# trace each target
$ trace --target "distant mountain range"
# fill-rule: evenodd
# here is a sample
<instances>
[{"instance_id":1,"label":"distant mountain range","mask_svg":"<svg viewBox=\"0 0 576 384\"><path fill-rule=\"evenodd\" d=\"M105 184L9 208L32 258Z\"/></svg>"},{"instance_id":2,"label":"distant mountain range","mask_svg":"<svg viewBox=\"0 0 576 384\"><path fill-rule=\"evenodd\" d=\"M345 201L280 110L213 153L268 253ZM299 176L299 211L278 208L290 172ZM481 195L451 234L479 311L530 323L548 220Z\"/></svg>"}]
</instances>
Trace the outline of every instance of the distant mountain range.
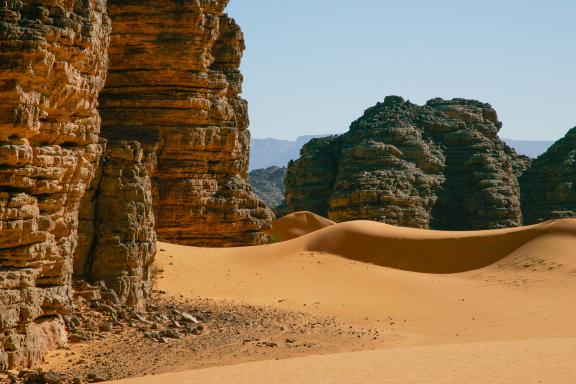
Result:
<instances>
[{"instance_id":1,"label":"distant mountain range","mask_svg":"<svg viewBox=\"0 0 576 384\"><path fill-rule=\"evenodd\" d=\"M252 139L251 143L250 162L250 171L258 169L262 169L274 166L283 167L287 165L290 160L299 158L301 147L314 138L331 136L327 134L325 135L311 135L298 137L295 141L276 139L272 138L262 139ZM545 152L555 141L539 141L523 140L503 139L507 144L513 148L520 154L535 158Z\"/></svg>"},{"instance_id":2,"label":"distant mountain range","mask_svg":"<svg viewBox=\"0 0 576 384\"><path fill-rule=\"evenodd\" d=\"M274 166L285 167L290 160L299 158L301 147L314 138L324 137L330 135L308 135L298 137L295 141L276 139L272 138L262 139L252 139L251 143L250 162L249 170L262 169Z\"/></svg>"}]
</instances>

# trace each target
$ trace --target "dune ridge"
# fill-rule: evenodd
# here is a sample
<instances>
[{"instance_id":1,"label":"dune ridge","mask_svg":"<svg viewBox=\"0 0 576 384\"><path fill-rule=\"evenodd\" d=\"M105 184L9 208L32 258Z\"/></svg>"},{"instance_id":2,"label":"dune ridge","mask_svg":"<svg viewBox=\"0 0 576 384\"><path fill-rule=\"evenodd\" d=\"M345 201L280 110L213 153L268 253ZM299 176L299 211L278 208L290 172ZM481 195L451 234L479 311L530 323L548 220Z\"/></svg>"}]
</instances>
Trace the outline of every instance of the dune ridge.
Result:
<instances>
[{"instance_id":1,"label":"dune ridge","mask_svg":"<svg viewBox=\"0 0 576 384\"><path fill-rule=\"evenodd\" d=\"M333 225L337 223L308 211L302 211L289 214L273 222L270 234L273 238L282 241L290 240Z\"/></svg>"},{"instance_id":2,"label":"dune ridge","mask_svg":"<svg viewBox=\"0 0 576 384\"><path fill-rule=\"evenodd\" d=\"M293 244L284 244L270 245L279 248L295 247L305 250L330 253L350 259L408 271L430 273L455 273L469 271L487 266L500 260L532 241L545 237L549 239L563 237L572 242L576 250L576 219L567 219L547 222L525 227L478 231L438 231L399 227L372 221L353 221L330 225L319 229L314 221L306 228L304 220L295 220L299 217L311 218L313 214L307 213L297 214L281 223L283 230L285 225L296 221L298 225L298 232L303 233L299 238L292 240ZM562 252L568 254L573 251L568 245Z\"/></svg>"}]
</instances>

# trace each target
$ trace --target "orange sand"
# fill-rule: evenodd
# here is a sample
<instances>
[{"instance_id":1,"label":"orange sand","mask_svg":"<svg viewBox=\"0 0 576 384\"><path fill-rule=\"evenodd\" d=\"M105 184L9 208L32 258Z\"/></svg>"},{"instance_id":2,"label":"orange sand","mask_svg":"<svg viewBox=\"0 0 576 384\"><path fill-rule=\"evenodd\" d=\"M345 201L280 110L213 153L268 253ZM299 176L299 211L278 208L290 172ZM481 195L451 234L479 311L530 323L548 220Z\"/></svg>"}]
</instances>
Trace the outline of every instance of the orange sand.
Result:
<instances>
[{"instance_id":1,"label":"orange sand","mask_svg":"<svg viewBox=\"0 0 576 384\"><path fill-rule=\"evenodd\" d=\"M278 220L273 223L273 227L270 233L273 237L281 241L290 240L304 235L327 227L336 224L335 222L307 211L298 212L287 215Z\"/></svg>"},{"instance_id":2,"label":"orange sand","mask_svg":"<svg viewBox=\"0 0 576 384\"><path fill-rule=\"evenodd\" d=\"M273 361L266 361L124 381L128 383L177 383L194 382L227 383L291 382L326 383L460 383L464 382L519 383L576 383L576 369L573 363L576 345L576 220L565 220L521 228L472 232L445 232L400 228L374 222L360 221L337 224L313 231L317 223L306 226L307 218L296 222L304 236L280 243L257 247L229 249L208 249L162 244L157 263L165 271L158 287L170 294L235 301L309 311L315 314L333 316L348 323L379 328L389 339L386 349Z\"/></svg>"}]
</instances>

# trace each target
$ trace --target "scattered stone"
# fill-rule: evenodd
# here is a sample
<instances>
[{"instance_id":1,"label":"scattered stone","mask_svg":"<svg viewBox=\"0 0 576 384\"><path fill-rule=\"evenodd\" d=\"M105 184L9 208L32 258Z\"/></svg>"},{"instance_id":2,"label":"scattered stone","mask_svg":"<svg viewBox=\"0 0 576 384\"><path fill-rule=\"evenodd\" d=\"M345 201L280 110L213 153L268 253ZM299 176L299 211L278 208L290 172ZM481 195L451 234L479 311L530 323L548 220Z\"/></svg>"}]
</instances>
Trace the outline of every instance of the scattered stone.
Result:
<instances>
[{"instance_id":1,"label":"scattered stone","mask_svg":"<svg viewBox=\"0 0 576 384\"><path fill-rule=\"evenodd\" d=\"M101 376L96 373L89 373L87 376L87 381L90 383L102 382L107 380L107 379Z\"/></svg>"},{"instance_id":2,"label":"scattered stone","mask_svg":"<svg viewBox=\"0 0 576 384\"><path fill-rule=\"evenodd\" d=\"M163 330L160 334L162 337L172 339L181 339L182 337L182 335L177 331L173 329L165 329L167 330Z\"/></svg>"},{"instance_id":3,"label":"scattered stone","mask_svg":"<svg viewBox=\"0 0 576 384\"><path fill-rule=\"evenodd\" d=\"M150 321L149 321L143 316L137 313L134 313L133 316L138 320L143 323L148 324L150 324Z\"/></svg>"},{"instance_id":4,"label":"scattered stone","mask_svg":"<svg viewBox=\"0 0 576 384\"><path fill-rule=\"evenodd\" d=\"M187 313L181 313L181 318L182 316L183 321L199 324L202 323L197 318Z\"/></svg>"}]
</instances>

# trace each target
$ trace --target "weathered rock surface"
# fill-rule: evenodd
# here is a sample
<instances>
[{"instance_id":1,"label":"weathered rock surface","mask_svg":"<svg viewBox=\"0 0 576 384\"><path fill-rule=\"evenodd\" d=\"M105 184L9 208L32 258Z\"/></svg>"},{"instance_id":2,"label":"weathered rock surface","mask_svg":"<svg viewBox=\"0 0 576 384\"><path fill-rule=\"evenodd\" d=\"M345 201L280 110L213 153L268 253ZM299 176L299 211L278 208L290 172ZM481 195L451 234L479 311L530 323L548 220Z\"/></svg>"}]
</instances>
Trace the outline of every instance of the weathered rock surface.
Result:
<instances>
[{"instance_id":1,"label":"weathered rock surface","mask_svg":"<svg viewBox=\"0 0 576 384\"><path fill-rule=\"evenodd\" d=\"M273 166L268 168L255 170L251 171L248 176L249 183L253 188L255 192L269 207L273 209L279 206L284 201L285 189L284 183L287 167L281 167Z\"/></svg>"},{"instance_id":2,"label":"weathered rock surface","mask_svg":"<svg viewBox=\"0 0 576 384\"><path fill-rule=\"evenodd\" d=\"M104 84L107 65L106 53L110 24L105 12L105 0L67 1L44 1L21 0L0 2L0 369L33 365L41 359L46 350L64 342L66 338L60 314L65 313L71 301L72 254L77 242L78 208L81 199L93 175L100 150L98 138L100 120L97 110L97 96Z\"/></svg>"},{"instance_id":3,"label":"weathered rock surface","mask_svg":"<svg viewBox=\"0 0 576 384\"><path fill-rule=\"evenodd\" d=\"M567 133L565 137L554 144L550 149L535 160L532 165L520 179L522 195L522 207L525 223L531 224L553 219L570 218L576 217L576 127Z\"/></svg>"},{"instance_id":4,"label":"weathered rock surface","mask_svg":"<svg viewBox=\"0 0 576 384\"><path fill-rule=\"evenodd\" d=\"M79 242L74 260L74 278L96 282L101 282L115 293L116 304L133 308L137 310L144 310L150 287L150 266L156 252L156 234L154 230L154 216L152 210L152 188L141 145L137 142L121 141L117 143L109 143L101 160L99 170L81 204Z\"/></svg>"},{"instance_id":5,"label":"weathered rock surface","mask_svg":"<svg viewBox=\"0 0 576 384\"><path fill-rule=\"evenodd\" d=\"M302 147L300 160L289 162L285 184L286 207L289 212L309 211L328 218L329 200L332 194L337 174L341 148L341 137L337 136L328 136L330 137L313 139Z\"/></svg>"},{"instance_id":6,"label":"weathered rock surface","mask_svg":"<svg viewBox=\"0 0 576 384\"><path fill-rule=\"evenodd\" d=\"M0 370L37 364L46 350L66 341L61 315L70 309L72 276L96 283L108 302L142 311L149 288L149 267L155 252L155 224L163 240L199 245L249 245L265 242L273 215L246 182L249 145L247 104L240 96L242 77L238 69L244 47L243 36L235 22L223 14L226 0L140 2L116 0L108 1L114 24L110 78L100 101L105 123L101 140L97 99L106 79L110 27L105 0L59 0L44 2L23 0L0 3Z\"/></svg>"},{"instance_id":7,"label":"weathered rock surface","mask_svg":"<svg viewBox=\"0 0 576 384\"><path fill-rule=\"evenodd\" d=\"M528 167L529 160L518 155L498 138L497 134L502 126L490 105L471 100L457 99L449 101L438 99L431 100L424 106L418 106L391 95L383 102L367 110L363 116L351 125L350 131L340 136L314 140L303 147L301 158L289 166L286 179L286 201L289 211L312 211L338 222L356 219L370 219L402 226L456 230L467 230L508 227L521 225L520 194L517 177Z\"/></svg>"},{"instance_id":8,"label":"weathered rock surface","mask_svg":"<svg viewBox=\"0 0 576 384\"><path fill-rule=\"evenodd\" d=\"M243 33L233 20L223 13L227 0L208 0L185 2L168 0L139 2L116 0L109 3L108 11L114 23L110 52L110 69L106 86L101 98L102 135L110 140L136 140L142 143L146 157L150 159L157 233L161 240L183 244L207 246L232 246L257 244L266 241L265 231L271 227L272 213L246 183L250 137L248 129L247 103L240 96L242 77L238 69L244 48Z\"/></svg>"}]
</instances>

